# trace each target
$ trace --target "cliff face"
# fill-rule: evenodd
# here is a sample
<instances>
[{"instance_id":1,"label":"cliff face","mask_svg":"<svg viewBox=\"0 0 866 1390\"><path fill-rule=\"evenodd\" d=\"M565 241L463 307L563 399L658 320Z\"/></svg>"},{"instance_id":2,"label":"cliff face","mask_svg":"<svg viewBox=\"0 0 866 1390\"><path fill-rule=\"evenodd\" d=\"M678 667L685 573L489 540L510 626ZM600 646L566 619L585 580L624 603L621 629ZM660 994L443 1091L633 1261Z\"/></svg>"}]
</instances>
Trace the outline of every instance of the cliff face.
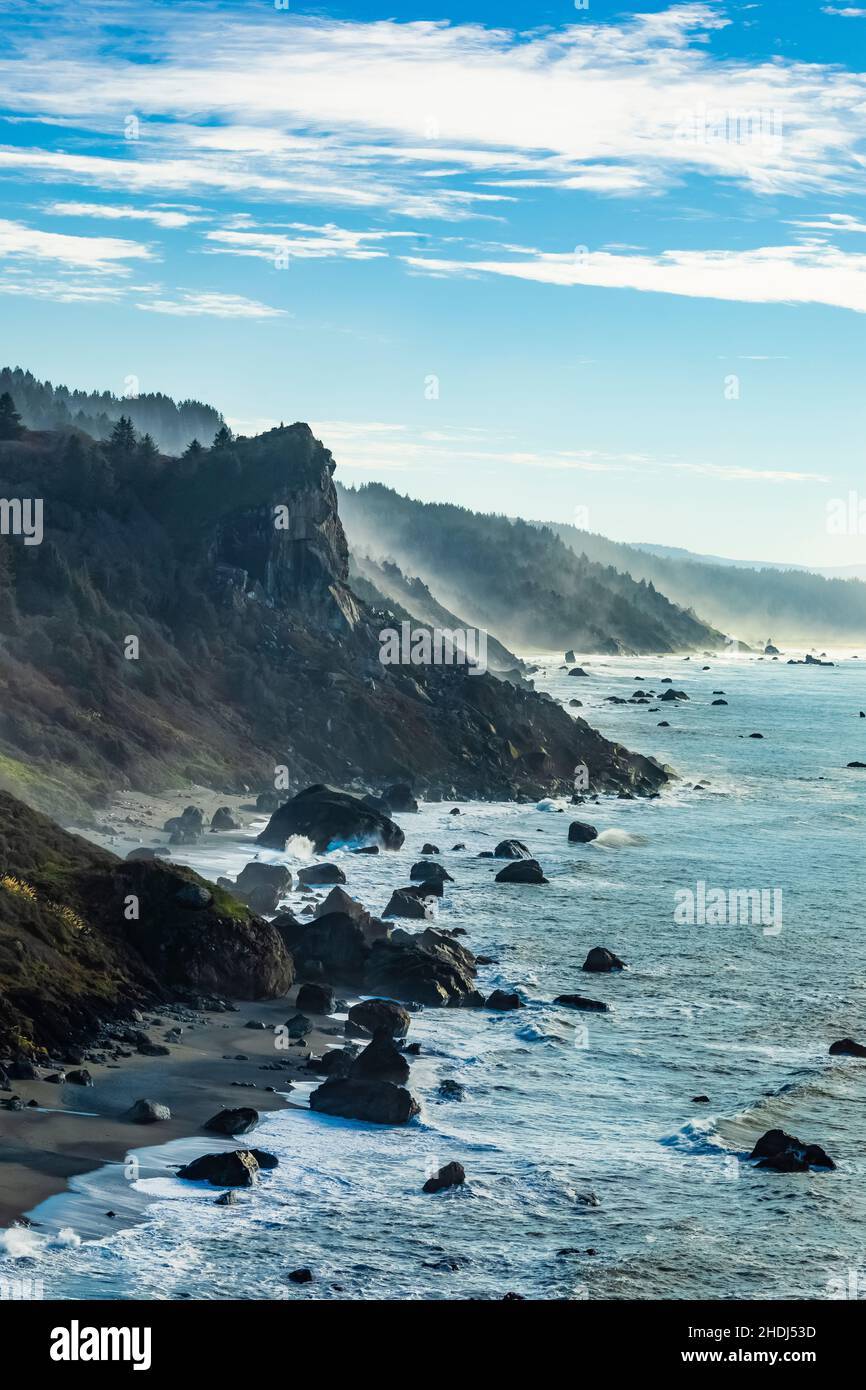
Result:
<instances>
[{"instance_id":1,"label":"cliff face","mask_svg":"<svg viewBox=\"0 0 866 1390\"><path fill-rule=\"evenodd\" d=\"M97 445L79 433L33 434L0 445L0 496L44 498L45 536L41 546L25 547L19 537L0 538L0 783L45 810L78 816L120 785L157 790L187 779L229 791L272 788L275 767L288 767L293 790L316 780L372 788L398 780L412 781L419 795L535 796L569 787L576 762L587 762L594 786L651 791L666 779L658 765L614 747L554 704L526 690L455 666L381 665L379 632L391 619L360 601L348 585L348 549L337 509L332 457L305 425L294 425L177 460Z\"/></svg>"}]
</instances>

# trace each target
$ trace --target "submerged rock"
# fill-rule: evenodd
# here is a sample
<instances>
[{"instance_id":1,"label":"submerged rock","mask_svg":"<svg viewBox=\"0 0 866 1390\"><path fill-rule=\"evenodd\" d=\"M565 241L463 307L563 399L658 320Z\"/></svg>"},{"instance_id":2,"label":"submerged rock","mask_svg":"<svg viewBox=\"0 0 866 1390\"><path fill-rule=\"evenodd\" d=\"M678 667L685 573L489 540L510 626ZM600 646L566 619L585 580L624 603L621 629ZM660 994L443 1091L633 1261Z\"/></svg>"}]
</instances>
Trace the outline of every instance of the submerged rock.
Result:
<instances>
[{"instance_id":1,"label":"submerged rock","mask_svg":"<svg viewBox=\"0 0 866 1390\"><path fill-rule=\"evenodd\" d=\"M610 1005L604 1002L595 1000L578 994L563 994L553 999L555 1004L586 1011L610 1012Z\"/></svg>"}]
</instances>

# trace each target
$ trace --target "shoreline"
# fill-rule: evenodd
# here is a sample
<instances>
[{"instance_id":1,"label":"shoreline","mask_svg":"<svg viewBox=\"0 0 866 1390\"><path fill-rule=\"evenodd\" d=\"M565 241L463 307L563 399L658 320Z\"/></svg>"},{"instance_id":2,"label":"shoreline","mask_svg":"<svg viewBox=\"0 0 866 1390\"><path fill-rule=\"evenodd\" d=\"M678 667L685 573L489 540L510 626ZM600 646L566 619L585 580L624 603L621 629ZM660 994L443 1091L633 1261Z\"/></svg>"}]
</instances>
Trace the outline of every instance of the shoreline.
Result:
<instances>
[{"instance_id":1,"label":"shoreline","mask_svg":"<svg viewBox=\"0 0 866 1390\"><path fill-rule=\"evenodd\" d=\"M136 1024L154 1041L170 1047L169 1056L146 1057L137 1053L117 1063L83 1063L94 1079L93 1087L24 1080L12 1082L11 1094L20 1095L27 1108L13 1113L0 1108L0 1231L26 1221L38 1224L37 1209L47 1200L72 1192L69 1181L111 1165L123 1166L129 1152L202 1135L202 1152L236 1143L205 1131L202 1125L221 1109L250 1104L261 1113L291 1107L289 1085L315 1076L304 1065L309 1054L320 1055L343 1029L339 1016L313 1020L314 1028L302 1045L276 1052L273 1029L291 1015L298 983L282 998L255 1001L231 1000L236 1012L193 1011L186 1005L161 1005L146 1014L150 1024ZM254 835L268 817L254 808L248 795L232 796L195 786L161 794L116 792L95 827L67 826L72 832L123 857L133 848L168 846L163 823L193 801L206 810L208 822L217 806L229 806L244 823L242 830L204 834L195 850L231 846L248 859L256 856ZM169 1105L171 1119L144 1125L124 1120L124 1112L141 1097ZM164 1036L176 1023L176 1014L195 1016L195 1022L184 1022L182 1040L175 1045ZM118 1228L124 1221L107 1219L102 1234ZM260 1070L274 1060L286 1064L278 1071ZM186 846L169 857L184 863ZM246 1028L248 1020L265 1024L263 1029ZM313 903L319 895L306 892ZM248 1144L255 1146L254 1130ZM39 1108L26 1106L33 1099Z\"/></svg>"},{"instance_id":2,"label":"shoreline","mask_svg":"<svg viewBox=\"0 0 866 1390\"><path fill-rule=\"evenodd\" d=\"M201 1152L215 1151L241 1141L255 1147L255 1132L228 1141L202 1127L219 1109L250 1105L261 1113L292 1107L290 1085L316 1077L304 1064L311 1051L318 1056L336 1038L316 1026L302 1046L276 1053L272 1029L291 1014L295 988L276 1001L238 1002L238 1013L197 1013L198 1023L185 1025L183 1040L165 1057L134 1056L116 1065L86 1063L95 1083L92 1087L24 1080L13 1082L13 1093L40 1106L12 1112L0 1109L0 1229L22 1224L22 1217L38 1229L37 1208L48 1199L69 1191L69 1181L112 1164L122 1168L130 1151L201 1136ZM141 1097L169 1106L172 1118L150 1124L132 1123L124 1114ZM173 1026L172 1007L160 1012L166 1029L147 1028L154 1041L164 1042L162 1032ZM286 1063L278 1072L259 1069L275 1060ZM246 1028L248 1019L266 1024L262 1030ZM103 1235L124 1223L108 1220Z\"/></svg>"}]
</instances>

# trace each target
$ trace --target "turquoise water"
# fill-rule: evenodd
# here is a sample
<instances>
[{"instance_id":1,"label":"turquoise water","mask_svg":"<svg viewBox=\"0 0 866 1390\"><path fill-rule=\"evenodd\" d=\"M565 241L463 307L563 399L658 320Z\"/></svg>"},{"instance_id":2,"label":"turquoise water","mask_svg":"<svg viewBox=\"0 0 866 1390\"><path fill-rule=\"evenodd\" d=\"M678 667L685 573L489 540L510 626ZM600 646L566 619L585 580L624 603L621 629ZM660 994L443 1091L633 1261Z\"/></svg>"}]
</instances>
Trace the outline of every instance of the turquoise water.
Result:
<instances>
[{"instance_id":1,"label":"turquoise water","mask_svg":"<svg viewBox=\"0 0 866 1390\"><path fill-rule=\"evenodd\" d=\"M201 1139L166 1147L135 1186L144 1219L107 1239L77 1243L75 1196L50 1209L63 1238L21 1232L1 1267L40 1277L52 1298L497 1298L510 1289L534 1298L825 1298L866 1288L866 1063L826 1055L834 1038L866 1038L866 934L862 906L865 773L844 766L866 758L866 656L819 669L742 658L580 659L590 678L568 678L553 660L535 682L560 699L581 698L583 714L605 734L673 766L682 775L660 799L542 810L516 805L429 805L400 820L408 840L399 855L340 856L353 893L378 912L429 838L455 878L438 908L442 925L466 927L470 947L498 961L482 970L482 988L516 987L528 1005L517 1013L427 1010L414 1016L411 1033L424 1044L410 1083L423 1102L422 1117L403 1130L388 1131L294 1110L268 1115L255 1141L278 1154L281 1166L231 1210L213 1207L213 1189L191 1190L158 1165L201 1149ZM710 888L780 890L782 923L680 924L674 920L676 894L702 881ZM788 1176L756 1171L741 1160L761 1132L777 1125L828 1149L837 1171ZM508 834L529 843L551 881L542 888L493 884L497 864L474 857ZM687 703L623 707L603 702L641 687L662 691L662 675L691 696ZM435 1197L420 1193L426 1175L454 1157L467 1168L467 1187ZM612 948L630 967L616 976L587 976L579 966L597 943ZM613 1005L608 1015L576 1014L550 1003L561 992L582 992ZM240 865L210 844L188 860L211 877ZM567 825L572 818L592 821L603 843L568 846ZM444 1075L464 1083L464 1101L439 1101L436 1090ZM313 1285L288 1285L285 1275L302 1264L314 1269ZM728 707L711 706L715 689L724 689ZM100 1192L100 1174L78 1185Z\"/></svg>"}]
</instances>

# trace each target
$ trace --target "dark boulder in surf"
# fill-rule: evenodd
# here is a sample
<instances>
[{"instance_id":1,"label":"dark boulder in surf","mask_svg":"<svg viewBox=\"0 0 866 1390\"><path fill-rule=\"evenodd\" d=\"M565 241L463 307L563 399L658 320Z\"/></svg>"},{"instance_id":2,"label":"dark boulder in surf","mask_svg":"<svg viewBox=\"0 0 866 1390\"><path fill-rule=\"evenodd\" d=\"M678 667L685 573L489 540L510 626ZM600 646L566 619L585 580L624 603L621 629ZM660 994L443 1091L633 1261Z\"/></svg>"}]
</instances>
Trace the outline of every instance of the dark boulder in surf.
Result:
<instances>
[{"instance_id":1,"label":"dark boulder in surf","mask_svg":"<svg viewBox=\"0 0 866 1390\"><path fill-rule=\"evenodd\" d=\"M433 914L420 897L408 890L399 889L393 892L382 915L386 918L393 917L422 920L432 920Z\"/></svg>"},{"instance_id":2,"label":"dark boulder in surf","mask_svg":"<svg viewBox=\"0 0 866 1390\"><path fill-rule=\"evenodd\" d=\"M625 963L607 948L596 946L590 950L582 967L583 971L602 973L625 969Z\"/></svg>"},{"instance_id":3,"label":"dark boulder in surf","mask_svg":"<svg viewBox=\"0 0 866 1390\"><path fill-rule=\"evenodd\" d=\"M500 1011L510 1011L524 1007L523 1003L517 993L497 989L492 992L485 1001L485 1007Z\"/></svg>"},{"instance_id":4,"label":"dark boulder in surf","mask_svg":"<svg viewBox=\"0 0 866 1390\"><path fill-rule=\"evenodd\" d=\"M598 838L598 833L597 828L588 823L575 821L570 823L568 833L568 841L571 843L586 843Z\"/></svg>"},{"instance_id":5,"label":"dark boulder in surf","mask_svg":"<svg viewBox=\"0 0 866 1390\"><path fill-rule=\"evenodd\" d=\"M249 1132L259 1124L259 1113L251 1107L241 1107L233 1109L226 1108L220 1111L204 1124L203 1129L228 1136L235 1136Z\"/></svg>"},{"instance_id":6,"label":"dark boulder in surf","mask_svg":"<svg viewBox=\"0 0 866 1390\"><path fill-rule=\"evenodd\" d=\"M610 1012L610 1007L606 1002L596 1000L577 994L563 994L554 999L554 1004L585 1011Z\"/></svg>"},{"instance_id":7,"label":"dark boulder in surf","mask_svg":"<svg viewBox=\"0 0 866 1390\"><path fill-rule=\"evenodd\" d=\"M201 1156L179 1170L177 1176L182 1179L190 1181L206 1181L214 1186L228 1188L253 1186L258 1177L260 1165L252 1152L248 1150L233 1150Z\"/></svg>"},{"instance_id":8,"label":"dark boulder in surf","mask_svg":"<svg viewBox=\"0 0 866 1390\"><path fill-rule=\"evenodd\" d=\"M463 1185L465 1181L465 1171L462 1165L456 1161L452 1161L439 1169L436 1175L430 1177L424 1184L422 1189L424 1193L433 1194L455 1187Z\"/></svg>"},{"instance_id":9,"label":"dark boulder in surf","mask_svg":"<svg viewBox=\"0 0 866 1390\"><path fill-rule=\"evenodd\" d=\"M301 868L298 872L298 880L301 885L338 885L346 883L346 875L337 865L330 863L321 863Z\"/></svg>"},{"instance_id":10,"label":"dark boulder in surf","mask_svg":"<svg viewBox=\"0 0 866 1390\"><path fill-rule=\"evenodd\" d=\"M493 857L512 860L531 859L532 855L528 847L521 841L514 839L507 839L498 843L493 853Z\"/></svg>"},{"instance_id":11,"label":"dark boulder in surf","mask_svg":"<svg viewBox=\"0 0 866 1390\"><path fill-rule=\"evenodd\" d=\"M375 942L370 953L364 984L366 990L431 1006L480 1006L483 1001L475 986L476 963L473 954L451 936L431 928L415 935L397 928L390 939Z\"/></svg>"},{"instance_id":12,"label":"dark boulder in surf","mask_svg":"<svg viewBox=\"0 0 866 1390\"><path fill-rule=\"evenodd\" d=\"M407 1089L388 1081L350 1079L328 1079L310 1095L310 1106L312 1110L340 1117L384 1125L403 1125L419 1113L420 1108L417 1101Z\"/></svg>"},{"instance_id":13,"label":"dark boulder in surf","mask_svg":"<svg viewBox=\"0 0 866 1390\"><path fill-rule=\"evenodd\" d=\"M861 1058L866 1058L866 1046L862 1045L851 1039L844 1039L832 1043L829 1049L829 1055L843 1055Z\"/></svg>"},{"instance_id":14,"label":"dark boulder in surf","mask_svg":"<svg viewBox=\"0 0 866 1390\"><path fill-rule=\"evenodd\" d=\"M527 884L534 885L545 884L549 882L537 860L530 858L511 862L496 874L495 881L501 883Z\"/></svg>"},{"instance_id":15,"label":"dark boulder in surf","mask_svg":"<svg viewBox=\"0 0 866 1390\"><path fill-rule=\"evenodd\" d=\"M758 1160L756 1167L781 1172L804 1172L813 1167L835 1170L835 1163L819 1145L807 1145L795 1137L779 1129L773 1129L765 1133L756 1143L749 1158Z\"/></svg>"},{"instance_id":16,"label":"dark boulder in surf","mask_svg":"<svg viewBox=\"0 0 866 1390\"><path fill-rule=\"evenodd\" d=\"M441 864L421 860L412 865L409 876L411 880L433 881L437 880L453 882L453 878Z\"/></svg>"}]
</instances>

